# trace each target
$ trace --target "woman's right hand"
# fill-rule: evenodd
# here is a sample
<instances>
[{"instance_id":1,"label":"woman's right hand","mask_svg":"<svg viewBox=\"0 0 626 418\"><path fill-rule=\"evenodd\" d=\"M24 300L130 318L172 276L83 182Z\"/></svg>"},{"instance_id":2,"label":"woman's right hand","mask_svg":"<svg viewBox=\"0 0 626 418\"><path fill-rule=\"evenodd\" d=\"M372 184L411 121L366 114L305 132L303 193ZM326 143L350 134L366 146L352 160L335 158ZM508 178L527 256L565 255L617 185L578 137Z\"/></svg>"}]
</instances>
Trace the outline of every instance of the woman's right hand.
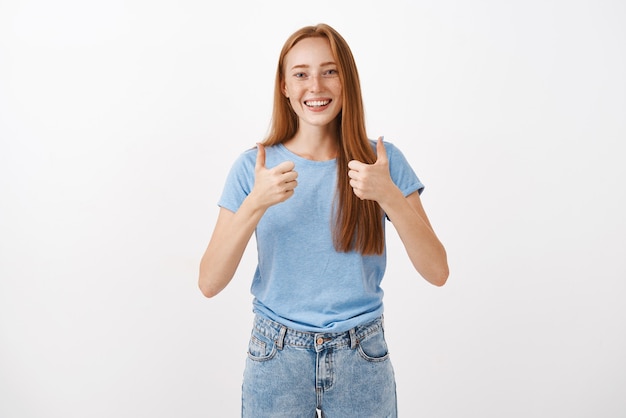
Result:
<instances>
[{"instance_id":1,"label":"woman's right hand","mask_svg":"<svg viewBox=\"0 0 626 418\"><path fill-rule=\"evenodd\" d=\"M257 147L258 150L255 167L255 181L254 186L249 196L254 199L261 208L266 209L269 207L282 202L293 196L294 190L297 186L297 180L298 173L294 171L295 163L291 161L285 161L270 169L265 166L266 158L264 146L258 142Z\"/></svg>"},{"instance_id":2,"label":"woman's right hand","mask_svg":"<svg viewBox=\"0 0 626 418\"><path fill-rule=\"evenodd\" d=\"M199 286L203 294L207 297L213 297L222 291L232 279L247 245L266 209L291 197L297 184L296 180L297 174L294 170L295 164L290 161L285 161L270 169L265 167L265 148L259 143L255 167L255 183L252 190L235 213L225 208L221 208L211 239L200 263Z\"/></svg>"}]
</instances>

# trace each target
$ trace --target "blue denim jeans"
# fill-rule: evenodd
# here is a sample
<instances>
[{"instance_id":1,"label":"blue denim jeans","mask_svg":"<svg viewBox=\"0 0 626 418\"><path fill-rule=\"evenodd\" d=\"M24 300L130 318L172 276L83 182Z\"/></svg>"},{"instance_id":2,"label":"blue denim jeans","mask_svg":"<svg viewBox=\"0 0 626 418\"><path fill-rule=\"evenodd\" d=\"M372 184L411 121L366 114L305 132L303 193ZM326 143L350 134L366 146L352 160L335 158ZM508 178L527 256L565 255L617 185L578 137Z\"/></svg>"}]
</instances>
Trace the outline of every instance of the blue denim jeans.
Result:
<instances>
[{"instance_id":1,"label":"blue denim jeans","mask_svg":"<svg viewBox=\"0 0 626 418\"><path fill-rule=\"evenodd\" d=\"M244 375L242 391L242 418L314 418L319 410L323 418L378 418L397 417L396 387L394 374L385 339L382 317L343 333L313 333L297 331L265 318L257 316L254 321Z\"/></svg>"}]
</instances>

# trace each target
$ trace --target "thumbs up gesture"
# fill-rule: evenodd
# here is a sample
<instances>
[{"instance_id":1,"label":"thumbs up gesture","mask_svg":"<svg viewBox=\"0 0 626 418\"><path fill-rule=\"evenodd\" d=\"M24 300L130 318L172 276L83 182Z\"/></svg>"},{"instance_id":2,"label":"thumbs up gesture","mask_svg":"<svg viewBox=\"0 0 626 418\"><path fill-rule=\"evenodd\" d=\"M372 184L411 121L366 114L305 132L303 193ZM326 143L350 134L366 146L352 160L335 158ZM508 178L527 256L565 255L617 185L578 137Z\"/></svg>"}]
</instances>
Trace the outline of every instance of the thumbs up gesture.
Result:
<instances>
[{"instance_id":1,"label":"thumbs up gesture","mask_svg":"<svg viewBox=\"0 0 626 418\"><path fill-rule=\"evenodd\" d=\"M260 143L256 145L258 149L255 166L255 183L250 195L255 197L261 207L265 209L276 204L284 201L293 196L297 183L297 172L294 171L295 163L291 161L285 161L270 169L265 166L266 162L265 147Z\"/></svg>"},{"instance_id":2,"label":"thumbs up gesture","mask_svg":"<svg viewBox=\"0 0 626 418\"><path fill-rule=\"evenodd\" d=\"M350 179L350 184L353 189L354 194L362 200L373 200L380 203L384 200L388 193L395 186L390 176L387 154L384 146L382 137L379 137L376 144L377 158L375 164L368 164L355 160L350 161L348 165L349 170L348 175Z\"/></svg>"}]
</instances>

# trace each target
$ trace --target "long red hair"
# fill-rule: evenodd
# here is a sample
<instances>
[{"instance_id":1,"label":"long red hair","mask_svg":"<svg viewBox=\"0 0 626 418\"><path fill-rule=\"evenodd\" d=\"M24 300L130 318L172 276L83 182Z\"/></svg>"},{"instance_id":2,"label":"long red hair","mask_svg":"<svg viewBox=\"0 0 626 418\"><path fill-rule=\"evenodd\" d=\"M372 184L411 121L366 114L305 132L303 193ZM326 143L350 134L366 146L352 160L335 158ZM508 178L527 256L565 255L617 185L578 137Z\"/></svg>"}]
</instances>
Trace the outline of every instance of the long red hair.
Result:
<instances>
[{"instance_id":1,"label":"long red hair","mask_svg":"<svg viewBox=\"0 0 626 418\"><path fill-rule=\"evenodd\" d=\"M270 146L284 142L296 135L298 127L298 117L283 94L282 87L285 79L284 64L285 56L300 40L312 37L326 38L329 42L332 53L336 61L342 88L342 109L338 116L339 120L337 167L337 193L334 211L333 242L337 251L346 252L355 250L365 255L383 254L384 246L384 232L382 222L382 210L376 201L361 200L354 194L349 183L348 170L349 161L356 160L369 164L376 162L376 155L366 134L364 111L359 77L355 61L348 44L338 32L325 23L301 28L290 36L285 43L280 54L276 73L272 119L268 135L263 144Z\"/></svg>"}]
</instances>

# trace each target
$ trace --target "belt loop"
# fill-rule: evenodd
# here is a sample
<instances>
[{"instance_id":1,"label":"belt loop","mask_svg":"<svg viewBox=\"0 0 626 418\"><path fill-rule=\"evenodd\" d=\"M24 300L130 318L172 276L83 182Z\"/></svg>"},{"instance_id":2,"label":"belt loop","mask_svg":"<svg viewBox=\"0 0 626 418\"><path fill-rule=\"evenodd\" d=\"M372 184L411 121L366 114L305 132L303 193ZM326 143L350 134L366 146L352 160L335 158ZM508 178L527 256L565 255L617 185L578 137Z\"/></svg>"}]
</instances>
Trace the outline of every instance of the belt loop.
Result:
<instances>
[{"instance_id":1,"label":"belt loop","mask_svg":"<svg viewBox=\"0 0 626 418\"><path fill-rule=\"evenodd\" d=\"M356 336L356 333L355 328L353 328L349 330L350 340L350 347L351 349L355 349L356 348L358 344L358 340Z\"/></svg>"},{"instance_id":2,"label":"belt loop","mask_svg":"<svg viewBox=\"0 0 626 418\"><path fill-rule=\"evenodd\" d=\"M287 330L287 327L283 326L281 326L280 332L277 340L276 342L278 350L282 350L284 346L284 341Z\"/></svg>"}]
</instances>

